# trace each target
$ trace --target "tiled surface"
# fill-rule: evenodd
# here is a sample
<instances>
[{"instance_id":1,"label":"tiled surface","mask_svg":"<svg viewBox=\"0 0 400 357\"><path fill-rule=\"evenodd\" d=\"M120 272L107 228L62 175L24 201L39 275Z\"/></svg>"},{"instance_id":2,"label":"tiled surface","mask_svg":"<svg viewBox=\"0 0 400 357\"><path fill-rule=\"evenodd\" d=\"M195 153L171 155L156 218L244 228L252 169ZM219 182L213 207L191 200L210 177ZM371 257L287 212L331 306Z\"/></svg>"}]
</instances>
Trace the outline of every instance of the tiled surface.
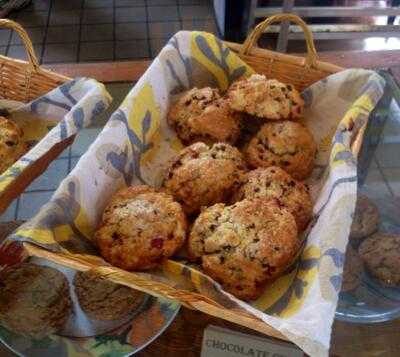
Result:
<instances>
[{"instance_id":1,"label":"tiled surface","mask_svg":"<svg viewBox=\"0 0 400 357\"><path fill-rule=\"evenodd\" d=\"M204 30L217 33L211 0L34 0L31 6L11 15L19 23L26 29L35 46L36 54L41 63L59 63L124 60L147 58L155 56L167 40L177 32L183 29L192 30ZM14 47L20 46L21 42L17 34L13 34L8 30L0 30L0 53L25 59L22 47Z\"/></svg>"}]
</instances>

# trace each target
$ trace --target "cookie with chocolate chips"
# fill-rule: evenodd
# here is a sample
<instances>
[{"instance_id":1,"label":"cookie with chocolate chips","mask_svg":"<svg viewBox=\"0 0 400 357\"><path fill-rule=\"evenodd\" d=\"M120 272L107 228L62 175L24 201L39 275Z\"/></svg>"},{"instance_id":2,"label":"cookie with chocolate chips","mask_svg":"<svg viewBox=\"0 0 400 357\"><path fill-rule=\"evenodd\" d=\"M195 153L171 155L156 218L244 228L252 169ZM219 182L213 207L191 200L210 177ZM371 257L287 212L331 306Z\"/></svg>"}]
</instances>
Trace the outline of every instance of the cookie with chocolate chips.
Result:
<instances>
[{"instance_id":1,"label":"cookie with chocolate chips","mask_svg":"<svg viewBox=\"0 0 400 357\"><path fill-rule=\"evenodd\" d=\"M93 319L106 321L111 320L117 320L122 318L136 310L144 302L145 294L141 292L122 285L117 284L103 278L99 275L92 271L76 272L73 282L80 306L85 313Z\"/></svg>"},{"instance_id":2,"label":"cookie with chocolate chips","mask_svg":"<svg viewBox=\"0 0 400 357\"><path fill-rule=\"evenodd\" d=\"M177 156L169 165L163 185L183 207L186 214L193 214L199 211L204 206L209 206L216 203L228 201L233 193L239 186L242 180L242 176L246 170L244 161L241 153L234 147L225 143L219 143L209 146L204 143L195 143L181 151Z\"/></svg>"},{"instance_id":3,"label":"cookie with chocolate chips","mask_svg":"<svg viewBox=\"0 0 400 357\"><path fill-rule=\"evenodd\" d=\"M377 232L364 240L359 247L359 254L365 266L370 274L383 284L391 286L400 286L400 236L381 232Z\"/></svg>"},{"instance_id":4,"label":"cookie with chocolate chips","mask_svg":"<svg viewBox=\"0 0 400 357\"><path fill-rule=\"evenodd\" d=\"M117 192L113 197L103 213L102 220L94 238L102 256L113 265L126 270L144 270L153 268L172 255L183 245L186 237L187 222L184 213L180 204L174 201L172 196L163 192L159 192L147 185L124 188Z\"/></svg>"},{"instance_id":5,"label":"cookie with chocolate chips","mask_svg":"<svg viewBox=\"0 0 400 357\"><path fill-rule=\"evenodd\" d=\"M300 242L297 236L298 231L294 217L291 213L274 202L262 199L246 199L229 206L222 204L217 204L204 210L197 218L192 228L188 242L188 250L192 259L200 260L203 270L214 279L222 284L223 288L237 297L244 300L256 299L262 292L267 281L273 279L283 272L292 262L300 246Z\"/></svg>"},{"instance_id":6,"label":"cookie with chocolate chips","mask_svg":"<svg viewBox=\"0 0 400 357\"><path fill-rule=\"evenodd\" d=\"M240 128L241 114L232 110L228 104L227 100L220 96L218 89L206 87L200 89L194 88L184 93L171 107L167 117L168 122L175 130L178 136L184 144L188 145L198 141L201 141L210 144L217 142L222 142L235 143L240 133Z\"/></svg>"},{"instance_id":7,"label":"cookie with chocolate chips","mask_svg":"<svg viewBox=\"0 0 400 357\"><path fill-rule=\"evenodd\" d=\"M306 127L299 123L290 121L283 121L281 122L270 122L263 125L259 131L250 141L245 151L245 156L248 163L255 168L262 167L279 166L296 179L301 180L307 178L311 173L313 169L317 146L311 133Z\"/></svg>"},{"instance_id":8,"label":"cookie with chocolate chips","mask_svg":"<svg viewBox=\"0 0 400 357\"><path fill-rule=\"evenodd\" d=\"M272 120L295 119L302 117L304 108L304 102L300 94L292 85L282 83L274 79L267 79L264 75L254 74L248 78L234 82L230 87L227 94L231 108L237 111L253 115L259 118Z\"/></svg>"},{"instance_id":9,"label":"cookie with chocolate chips","mask_svg":"<svg viewBox=\"0 0 400 357\"><path fill-rule=\"evenodd\" d=\"M12 331L38 339L57 332L64 326L71 312L71 301L69 291L69 285L65 276L60 272L54 268L27 263L23 263L3 270L0 275L0 318L1 324Z\"/></svg>"},{"instance_id":10,"label":"cookie with chocolate chips","mask_svg":"<svg viewBox=\"0 0 400 357\"><path fill-rule=\"evenodd\" d=\"M376 206L366 195L360 195L357 197L357 201L350 233L350 240L353 242L358 243L364 238L370 235L375 232L378 228L379 220L379 212Z\"/></svg>"},{"instance_id":11,"label":"cookie with chocolate chips","mask_svg":"<svg viewBox=\"0 0 400 357\"><path fill-rule=\"evenodd\" d=\"M237 192L234 197L234 201L239 201L245 198L262 198L275 200L292 213L296 221L299 231L303 231L306 227L312 216L313 204L306 185L301 182L294 179L282 169L276 166L266 168L261 168L253 170L246 174L244 183Z\"/></svg>"}]
</instances>

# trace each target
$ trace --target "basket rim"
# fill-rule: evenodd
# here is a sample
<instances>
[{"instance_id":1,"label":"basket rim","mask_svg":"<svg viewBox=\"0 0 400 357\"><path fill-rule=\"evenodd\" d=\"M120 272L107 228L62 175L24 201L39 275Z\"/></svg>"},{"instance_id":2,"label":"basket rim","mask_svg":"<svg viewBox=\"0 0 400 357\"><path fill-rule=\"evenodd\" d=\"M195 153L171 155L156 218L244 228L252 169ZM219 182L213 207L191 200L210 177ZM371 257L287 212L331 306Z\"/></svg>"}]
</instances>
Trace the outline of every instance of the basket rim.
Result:
<instances>
[{"instance_id":1,"label":"basket rim","mask_svg":"<svg viewBox=\"0 0 400 357\"><path fill-rule=\"evenodd\" d=\"M251 56L261 58L277 60L288 63L297 65L301 67L307 68L306 57L301 55L295 54L290 54L282 53L270 50L257 47L252 47L254 48L249 49L247 54L241 56L247 56ZM316 67L312 66L308 66L308 69L312 70L312 69L326 72L335 73L346 69L342 67L329 62L322 61L317 59L316 62ZM227 41L223 42L234 52L239 55L240 50L243 48L243 44Z\"/></svg>"}]
</instances>

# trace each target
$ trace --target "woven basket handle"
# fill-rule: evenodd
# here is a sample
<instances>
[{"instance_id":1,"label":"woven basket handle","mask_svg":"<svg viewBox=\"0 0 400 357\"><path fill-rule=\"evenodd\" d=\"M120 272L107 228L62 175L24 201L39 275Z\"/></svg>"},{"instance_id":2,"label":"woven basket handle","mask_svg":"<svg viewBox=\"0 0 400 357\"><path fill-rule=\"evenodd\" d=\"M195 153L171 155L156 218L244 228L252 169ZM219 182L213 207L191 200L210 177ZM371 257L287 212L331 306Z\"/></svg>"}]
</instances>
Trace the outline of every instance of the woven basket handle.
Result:
<instances>
[{"instance_id":1,"label":"woven basket handle","mask_svg":"<svg viewBox=\"0 0 400 357\"><path fill-rule=\"evenodd\" d=\"M22 26L15 22L11 20L5 19L0 19L0 28L7 28L16 31L20 37L27 53L28 57L28 61L33 71L38 71L39 69L39 63L37 58L34 52L33 46L28 34L27 33L22 27Z\"/></svg>"},{"instance_id":2,"label":"woven basket handle","mask_svg":"<svg viewBox=\"0 0 400 357\"><path fill-rule=\"evenodd\" d=\"M267 27L273 23L287 21L293 22L302 28L305 36L307 47L307 52L306 63L311 66L315 66L317 61L317 53L314 45L313 36L311 31L306 24L301 18L296 15L292 14L279 14L277 15L271 16L266 19L262 22L257 25L254 29L248 36L242 46L240 53L242 55L248 54L251 49L256 45L260 37L264 32Z\"/></svg>"}]
</instances>

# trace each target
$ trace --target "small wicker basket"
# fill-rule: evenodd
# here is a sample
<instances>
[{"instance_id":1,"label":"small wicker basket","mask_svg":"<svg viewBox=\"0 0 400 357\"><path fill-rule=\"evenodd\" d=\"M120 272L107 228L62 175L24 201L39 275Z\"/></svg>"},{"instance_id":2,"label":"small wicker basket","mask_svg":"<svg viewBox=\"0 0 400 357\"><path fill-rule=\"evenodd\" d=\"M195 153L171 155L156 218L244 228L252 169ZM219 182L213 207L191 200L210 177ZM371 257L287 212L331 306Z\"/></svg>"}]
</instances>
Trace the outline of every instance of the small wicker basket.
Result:
<instances>
[{"instance_id":1,"label":"small wicker basket","mask_svg":"<svg viewBox=\"0 0 400 357\"><path fill-rule=\"evenodd\" d=\"M0 19L0 28L10 29L16 31L20 37L27 53L28 62L15 59L0 55L0 99L13 100L26 103L50 91L71 78L40 68L39 63L33 49L32 43L27 33L18 23L5 19ZM13 200L20 195L29 184L38 176L45 171L49 164L67 147L73 142L74 137L69 137L55 146L39 159L25 169L4 191L0 192L0 215L4 212Z\"/></svg>"}]
</instances>

